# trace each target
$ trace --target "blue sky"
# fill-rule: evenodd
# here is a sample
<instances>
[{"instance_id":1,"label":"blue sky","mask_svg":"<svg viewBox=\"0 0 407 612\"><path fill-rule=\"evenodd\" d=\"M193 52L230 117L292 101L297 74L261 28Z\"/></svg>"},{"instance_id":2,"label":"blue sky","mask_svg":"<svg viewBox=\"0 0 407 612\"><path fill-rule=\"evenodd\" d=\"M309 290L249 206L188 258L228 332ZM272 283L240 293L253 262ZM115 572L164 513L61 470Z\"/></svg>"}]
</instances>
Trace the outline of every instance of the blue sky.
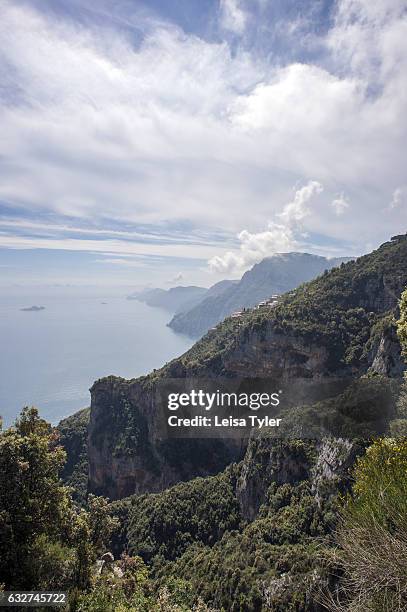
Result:
<instances>
[{"instance_id":1,"label":"blue sky","mask_svg":"<svg viewBox=\"0 0 407 612\"><path fill-rule=\"evenodd\" d=\"M211 284L222 278L236 277L262 258L278 251L300 250L333 256L365 253L396 233L406 231L407 177L405 172L407 40L407 18L404 0L214 0L162 0L113 2L106 0L2 0L0 10L0 288L64 284L129 285Z\"/></svg>"}]
</instances>

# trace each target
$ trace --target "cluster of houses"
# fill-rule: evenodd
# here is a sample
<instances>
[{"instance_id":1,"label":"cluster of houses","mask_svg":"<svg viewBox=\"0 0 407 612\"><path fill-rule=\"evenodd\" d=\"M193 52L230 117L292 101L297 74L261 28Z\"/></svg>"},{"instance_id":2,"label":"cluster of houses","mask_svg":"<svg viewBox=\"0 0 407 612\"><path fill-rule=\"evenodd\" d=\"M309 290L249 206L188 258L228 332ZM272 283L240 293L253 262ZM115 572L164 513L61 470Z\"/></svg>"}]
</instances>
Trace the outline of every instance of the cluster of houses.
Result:
<instances>
[{"instance_id":1,"label":"cluster of houses","mask_svg":"<svg viewBox=\"0 0 407 612\"><path fill-rule=\"evenodd\" d=\"M270 307L274 307L278 304L280 295L276 294L273 294L269 299L259 302L259 303L256 308L259 309L259 308Z\"/></svg>"},{"instance_id":2,"label":"cluster of houses","mask_svg":"<svg viewBox=\"0 0 407 612\"><path fill-rule=\"evenodd\" d=\"M259 302L257 306L254 308L259 309L267 307L274 307L278 304L280 295L276 294L273 294L271 297L266 300ZM246 311L246 309L242 309L244 310L239 310L234 312L231 314L231 318L240 318Z\"/></svg>"}]
</instances>

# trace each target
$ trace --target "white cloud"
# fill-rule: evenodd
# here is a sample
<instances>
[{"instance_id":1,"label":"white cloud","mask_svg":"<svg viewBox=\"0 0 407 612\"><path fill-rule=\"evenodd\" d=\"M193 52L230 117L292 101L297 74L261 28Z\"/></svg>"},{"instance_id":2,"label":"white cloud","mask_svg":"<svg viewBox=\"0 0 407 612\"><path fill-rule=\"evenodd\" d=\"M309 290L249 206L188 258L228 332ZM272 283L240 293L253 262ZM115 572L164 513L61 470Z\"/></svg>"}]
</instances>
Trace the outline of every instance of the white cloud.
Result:
<instances>
[{"instance_id":1,"label":"white cloud","mask_svg":"<svg viewBox=\"0 0 407 612\"><path fill-rule=\"evenodd\" d=\"M238 0L220 0L221 23L224 29L229 30L237 34L241 34L245 28L247 19L247 15L245 11Z\"/></svg>"},{"instance_id":2,"label":"white cloud","mask_svg":"<svg viewBox=\"0 0 407 612\"><path fill-rule=\"evenodd\" d=\"M240 273L264 258L279 252L286 252L296 248L298 244L297 239L302 229L302 221L311 213L307 204L314 195L320 194L324 189L318 181L309 181L308 184L299 189L295 193L293 201L285 205L282 212L277 215L282 222L269 221L267 230L259 233L251 233L246 230L241 231L238 235L240 246L238 251L229 251L222 256L215 256L208 261L210 268L213 272L233 273Z\"/></svg>"},{"instance_id":3,"label":"white cloud","mask_svg":"<svg viewBox=\"0 0 407 612\"><path fill-rule=\"evenodd\" d=\"M334 199L331 203L331 205L334 209L336 215L339 216L343 215L350 206L349 202L348 201L342 193L340 196Z\"/></svg>"},{"instance_id":4,"label":"white cloud","mask_svg":"<svg viewBox=\"0 0 407 612\"><path fill-rule=\"evenodd\" d=\"M391 209L397 209L401 207L405 202L406 200L407 189L402 187L399 187L395 189L393 193L392 200L389 207Z\"/></svg>"},{"instance_id":5,"label":"white cloud","mask_svg":"<svg viewBox=\"0 0 407 612\"><path fill-rule=\"evenodd\" d=\"M364 244L369 240L375 242L395 232L407 216L402 205L384 219L382 213L395 186L405 183L405 146L407 131L405 75L407 71L407 19L402 10L404 2L393 0L339 0L335 25L321 41L329 55L324 64L298 63L275 65L246 50L208 41L186 34L175 27L149 21L142 43L135 45L130 36L117 31L82 26L38 12L22 2L3 0L0 6L0 76L4 85L0 99L1 140L0 199L7 204L60 219L67 216L94 222L95 227L112 219L119 224L143 223L176 225L188 219L192 226L214 231L220 227L234 236L240 227L247 228L240 239L247 252L286 250L296 242L286 216L303 215L302 206L295 203L278 218L279 202L288 200L292 185L315 176L324 186L325 199L316 214L303 216L307 231ZM230 18L228 27L238 34L248 25L248 3L222 2L221 19ZM351 221L346 214L334 223L329 204L343 189L353 202ZM196 246L193 253L209 259L208 246ZM257 234L265 219L274 219L272 227ZM179 244L176 252L188 257L191 250ZM13 237L9 234L6 244L13 246Z\"/></svg>"},{"instance_id":6,"label":"white cloud","mask_svg":"<svg viewBox=\"0 0 407 612\"><path fill-rule=\"evenodd\" d=\"M314 194L320 194L323 190L323 186L318 181L310 180L308 184L296 191L295 194L294 200L285 206L282 213L277 214L288 226L290 226L303 220L309 213L309 209L306 205Z\"/></svg>"}]
</instances>

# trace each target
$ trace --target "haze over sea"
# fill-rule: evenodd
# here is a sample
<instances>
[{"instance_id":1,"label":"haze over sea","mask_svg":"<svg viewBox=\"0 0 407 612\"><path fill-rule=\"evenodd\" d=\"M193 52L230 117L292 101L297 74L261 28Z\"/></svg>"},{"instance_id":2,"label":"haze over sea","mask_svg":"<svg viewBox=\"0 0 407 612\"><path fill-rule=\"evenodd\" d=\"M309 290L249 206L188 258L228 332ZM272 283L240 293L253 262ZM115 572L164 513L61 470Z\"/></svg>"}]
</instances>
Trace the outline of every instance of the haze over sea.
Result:
<instances>
[{"instance_id":1,"label":"haze over sea","mask_svg":"<svg viewBox=\"0 0 407 612\"><path fill-rule=\"evenodd\" d=\"M165 325L172 316L163 310L152 308L133 300L125 300L125 294L107 296L101 289L92 293L65 290L43 293L39 291L30 295L27 291L21 291L17 294L0 295L0 335L2 346L0 353L0 411L5 427L12 423L24 405L36 405L42 417L55 424L61 419L90 404L89 389L96 379L111 374L131 378L147 373L187 350L193 344L190 339L176 334ZM26 312L19 310L33 305L44 306L45 310L34 312Z\"/></svg>"}]
</instances>

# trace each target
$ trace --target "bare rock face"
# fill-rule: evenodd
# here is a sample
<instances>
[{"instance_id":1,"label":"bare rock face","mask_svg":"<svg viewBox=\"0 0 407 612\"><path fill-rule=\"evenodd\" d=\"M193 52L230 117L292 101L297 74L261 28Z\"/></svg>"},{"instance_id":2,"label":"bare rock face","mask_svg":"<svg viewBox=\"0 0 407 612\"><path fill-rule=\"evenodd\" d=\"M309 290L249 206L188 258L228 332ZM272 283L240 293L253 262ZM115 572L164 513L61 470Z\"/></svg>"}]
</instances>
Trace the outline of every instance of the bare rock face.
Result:
<instances>
[{"instance_id":1,"label":"bare rock face","mask_svg":"<svg viewBox=\"0 0 407 612\"><path fill-rule=\"evenodd\" d=\"M273 483L278 486L286 484L296 485L303 481L308 480L311 484L311 490L315 497L318 504L339 492L347 490L350 485L350 470L362 448L350 441L342 438L327 438L317 442L301 440L280 440L267 436L250 440L246 454L242 463L236 486L236 494L240 507L242 515L247 521L253 521L257 516L261 505L266 502L268 489Z\"/></svg>"},{"instance_id":2,"label":"bare rock face","mask_svg":"<svg viewBox=\"0 0 407 612\"><path fill-rule=\"evenodd\" d=\"M394 377L398 377L403 374L405 367L404 361L402 357L400 344L394 326L392 326L385 330L378 341L373 348L371 356L372 363L371 368L372 371L386 376Z\"/></svg>"},{"instance_id":3,"label":"bare rock face","mask_svg":"<svg viewBox=\"0 0 407 612\"><path fill-rule=\"evenodd\" d=\"M353 465L358 455L362 450L360 446L346 439L340 438L326 438L318 443L316 448L317 452L316 459L311 471L311 489L314 494L318 504L329 495L333 495L345 490L350 486L350 469Z\"/></svg>"},{"instance_id":4,"label":"bare rock face","mask_svg":"<svg viewBox=\"0 0 407 612\"><path fill-rule=\"evenodd\" d=\"M326 347L305 340L288 333L284 334L275 331L273 321L265 323L260 332L255 330L239 339L233 347L223 358L223 368L237 376L245 376L249 370L253 377L274 377L283 380L288 380L298 378L316 378L328 374L329 370L328 360L329 356Z\"/></svg>"},{"instance_id":5,"label":"bare rock face","mask_svg":"<svg viewBox=\"0 0 407 612\"><path fill-rule=\"evenodd\" d=\"M279 485L287 483L296 484L308 478L312 464L309 454L309 445L302 441L293 440L289 441L276 439L271 437L252 438L242 464L236 487L236 494L240 507L242 515L245 519L251 521L255 519L261 505L265 502L267 491L272 483Z\"/></svg>"},{"instance_id":6,"label":"bare rock face","mask_svg":"<svg viewBox=\"0 0 407 612\"><path fill-rule=\"evenodd\" d=\"M148 394L142 392L142 386L136 381L127 381L113 376L96 382L91 389L91 413L88 431L89 482L91 492L102 493L113 499L123 497L132 493L140 493L146 491L158 491L172 483L173 479L170 468L159 467L151 442L151 433L153 429L154 414L151 408Z\"/></svg>"},{"instance_id":7,"label":"bare rock face","mask_svg":"<svg viewBox=\"0 0 407 612\"><path fill-rule=\"evenodd\" d=\"M98 380L91 389L91 413L88 431L89 492L106 495L111 499L117 499L133 494L160 491L182 480L187 480L195 476L205 476L219 472L231 462L240 458L242 448L233 441L211 440L163 440L159 438L155 387L146 379L141 379L129 381L114 377Z\"/></svg>"}]
</instances>

